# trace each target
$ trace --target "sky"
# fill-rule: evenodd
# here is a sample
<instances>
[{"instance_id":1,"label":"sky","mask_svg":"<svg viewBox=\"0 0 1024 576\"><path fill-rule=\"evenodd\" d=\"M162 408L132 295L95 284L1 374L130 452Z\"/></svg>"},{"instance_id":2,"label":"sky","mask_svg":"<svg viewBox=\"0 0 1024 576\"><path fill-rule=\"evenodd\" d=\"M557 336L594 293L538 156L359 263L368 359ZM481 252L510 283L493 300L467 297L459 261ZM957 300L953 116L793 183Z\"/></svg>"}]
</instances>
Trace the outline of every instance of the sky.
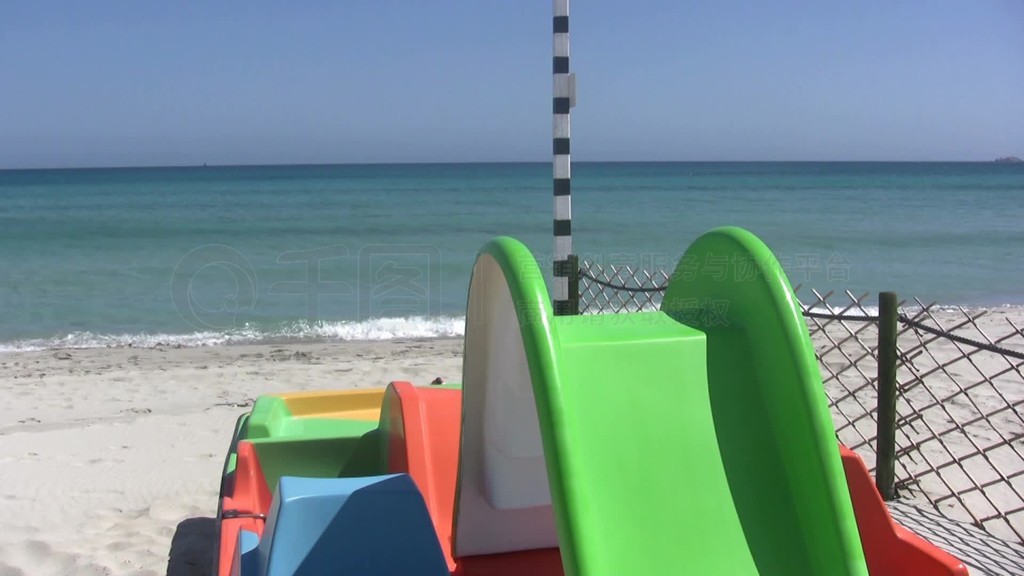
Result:
<instances>
[{"instance_id":1,"label":"sky","mask_svg":"<svg viewBox=\"0 0 1024 576\"><path fill-rule=\"evenodd\" d=\"M125 0L6 1L0 3L0 168L225 164L549 161L551 150L551 0L343 0L192 2ZM854 2L773 1L577 0L570 6L571 68L577 77L577 105L572 112L572 153L575 161L835 160L986 161L1005 155L1024 156L1024 3L1019 0L865 0Z\"/></svg>"}]
</instances>

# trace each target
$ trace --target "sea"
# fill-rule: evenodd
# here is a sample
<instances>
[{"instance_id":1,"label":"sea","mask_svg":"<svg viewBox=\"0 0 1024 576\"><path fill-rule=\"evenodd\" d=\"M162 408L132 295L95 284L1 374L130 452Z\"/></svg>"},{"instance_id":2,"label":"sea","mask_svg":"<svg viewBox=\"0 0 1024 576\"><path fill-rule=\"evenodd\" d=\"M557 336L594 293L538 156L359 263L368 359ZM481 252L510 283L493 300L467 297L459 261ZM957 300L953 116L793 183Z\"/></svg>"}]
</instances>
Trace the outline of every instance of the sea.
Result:
<instances>
[{"instance_id":1,"label":"sea","mask_svg":"<svg viewBox=\"0 0 1024 576\"><path fill-rule=\"evenodd\" d=\"M31 170L0 170L0 351L123 346L152 347L315 340L331 341L422 338L463 335L468 282L477 252L493 236L513 236L529 247L549 276L552 249L552 170L546 162L499 164L323 165ZM803 300L814 300L813 292L862 295L895 290L903 299L971 307L1024 306L1024 165L988 163L721 163L573 163L573 252L596 264L670 271L691 241L712 228L734 224L755 233L773 250Z\"/></svg>"}]
</instances>

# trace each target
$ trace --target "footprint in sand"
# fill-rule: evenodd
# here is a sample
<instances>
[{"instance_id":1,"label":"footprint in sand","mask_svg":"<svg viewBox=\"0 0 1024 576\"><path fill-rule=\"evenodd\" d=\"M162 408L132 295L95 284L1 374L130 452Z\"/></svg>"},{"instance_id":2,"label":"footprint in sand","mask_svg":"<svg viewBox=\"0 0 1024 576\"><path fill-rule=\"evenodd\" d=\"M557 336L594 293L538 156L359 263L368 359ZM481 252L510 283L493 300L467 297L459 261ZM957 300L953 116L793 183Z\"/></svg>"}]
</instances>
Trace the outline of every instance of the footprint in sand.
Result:
<instances>
[{"instance_id":1,"label":"footprint in sand","mask_svg":"<svg viewBox=\"0 0 1024 576\"><path fill-rule=\"evenodd\" d=\"M135 546L132 543L124 541L115 541L105 546L106 550L113 552L118 552L131 549Z\"/></svg>"},{"instance_id":2,"label":"footprint in sand","mask_svg":"<svg viewBox=\"0 0 1024 576\"><path fill-rule=\"evenodd\" d=\"M50 544L39 540L27 540L0 547L0 576L18 576L26 574L41 575L67 575L72 574L86 576L109 575L110 570L96 564L85 561L74 555L54 549Z\"/></svg>"},{"instance_id":3,"label":"footprint in sand","mask_svg":"<svg viewBox=\"0 0 1024 576\"><path fill-rule=\"evenodd\" d=\"M309 352L301 351L294 351L294 352L284 349L274 349L269 356L270 360L277 362L294 361L309 363L313 362L315 359Z\"/></svg>"}]
</instances>

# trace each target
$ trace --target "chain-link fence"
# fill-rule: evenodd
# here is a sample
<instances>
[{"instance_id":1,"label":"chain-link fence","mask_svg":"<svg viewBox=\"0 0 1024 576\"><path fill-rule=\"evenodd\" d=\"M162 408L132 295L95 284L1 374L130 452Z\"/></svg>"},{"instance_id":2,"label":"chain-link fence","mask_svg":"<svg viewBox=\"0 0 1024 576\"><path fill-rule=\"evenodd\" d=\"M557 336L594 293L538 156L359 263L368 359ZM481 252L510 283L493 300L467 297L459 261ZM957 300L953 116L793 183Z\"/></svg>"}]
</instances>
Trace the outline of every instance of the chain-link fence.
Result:
<instances>
[{"instance_id":1,"label":"chain-link fence","mask_svg":"<svg viewBox=\"0 0 1024 576\"><path fill-rule=\"evenodd\" d=\"M929 503L947 517L971 523L1002 539L1024 542L1024 419L1019 412L1024 400L1024 330L1007 315L958 307L944 307L917 301L900 303L898 312L895 436L895 496ZM824 293L798 286L796 290L815 347L838 438L841 442L858 452L873 471L876 467L879 423L879 330L877 300L868 294ZM605 267L584 261L580 271L580 313L625 312L658 308L669 276L663 271L634 270L628 267Z\"/></svg>"},{"instance_id":2,"label":"chain-link fence","mask_svg":"<svg viewBox=\"0 0 1024 576\"><path fill-rule=\"evenodd\" d=\"M822 294L812 289L806 291L797 285L796 291L804 308L804 314L819 363L825 390L829 400L834 423L839 441L858 453L871 470L875 470L878 420L877 415L878 398L877 309L873 309L867 300L868 295L843 294L841 302L829 302L830 294Z\"/></svg>"},{"instance_id":3,"label":"chain-link fence","mask_svg":"<svg viewBox=\"0 0 1024 576\"><path fill-rule=\"evenodd\" d=\"M632 312L642 310L655 310L659 308L670 275L664 270L651 271L627 266L605 266L592 262L580 261L579 289L580 293L579 310L581 314Z\"/></svg>"},{"instance_id":4,"label":"chain-link fence","mask_svg":"<svg viewBox=\"0 0 1024 576\"><path fill-rule=\"evenodd\" d=\"M900 344L902 359L899 375L900 386L897 427L897 483L909 496L924 497L949 517L969 521L1006 540L1024 541L1024 420L1019 411L1024 399L1024 332L1008 317L979 310L941 309L918 302L901 316Z\"/></svg>"},{"instance_id":5,"label":"chain-link fence","mask_svg":"<svg viewBox=\"0 0 1024 576\"><path fill-rule=\"evenodd\" d=\"M1018 410L1024 401L1024 334L1011 318L981 310L937 306L917 300L901 303L899 316L895 456L896 495L929 502L948 517L971 523L1007 540L1024 542L1024 420ZM801 295L809 328L817 352L839 439L859 452L873 469L878 438L878 330L876 310L868 305L867 295L824 294L811 290Z\"/></svg>"}]
</instances>

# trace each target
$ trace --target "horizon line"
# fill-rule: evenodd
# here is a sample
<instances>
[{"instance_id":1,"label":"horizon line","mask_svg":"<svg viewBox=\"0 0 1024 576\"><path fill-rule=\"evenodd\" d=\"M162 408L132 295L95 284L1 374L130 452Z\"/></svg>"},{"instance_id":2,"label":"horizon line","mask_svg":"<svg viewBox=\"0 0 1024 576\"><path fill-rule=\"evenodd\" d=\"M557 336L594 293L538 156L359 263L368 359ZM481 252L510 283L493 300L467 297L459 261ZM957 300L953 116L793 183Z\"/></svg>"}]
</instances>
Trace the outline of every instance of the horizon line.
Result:
<instances>
[{"instance_id":1,"label":"horizon line","mask_svg":"<svg viewBox=\"0 0 1024 576\"><path fill-rule=\"evenodd\" d=\"M29 171L94 170L137 170L177 168L181 169L224 168L299 167L364 166L399 166L488 165L537 164L550 165L551 161L539 160L477 160L467 161L344 162L253 163L197 164L109 165L73 166L0 167L0 172ZM733 163L766 164L803 163L807 164L874 163L901 164L950 163L997 164L1001 158L1013 158L1013 155L989 160L575 160L573 164L716 164Z\"/></svg>"}]
</instances>

